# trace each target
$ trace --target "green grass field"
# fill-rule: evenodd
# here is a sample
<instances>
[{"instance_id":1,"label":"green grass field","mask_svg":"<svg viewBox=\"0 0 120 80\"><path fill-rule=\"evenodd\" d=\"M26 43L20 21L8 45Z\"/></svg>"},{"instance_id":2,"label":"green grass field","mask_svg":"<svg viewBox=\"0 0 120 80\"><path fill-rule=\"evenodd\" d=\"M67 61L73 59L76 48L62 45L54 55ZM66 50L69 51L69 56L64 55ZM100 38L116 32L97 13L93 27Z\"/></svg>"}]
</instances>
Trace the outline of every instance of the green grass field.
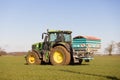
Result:
<instances>
[{"instance_id":1,"label":"green grass field","mask_svg":"<svg viewBox=\"0 0 120 80\"><path fill-rule=\"evenodd\" d=\"M120 56L96 56L95 59L88 64L87 65L84 61L82 65L75 64L75 65L60 66L44 65L24 65L25 61L23 56L1 56L0 59L0 80L120 80Z\"/></svg>"}]
</instances>

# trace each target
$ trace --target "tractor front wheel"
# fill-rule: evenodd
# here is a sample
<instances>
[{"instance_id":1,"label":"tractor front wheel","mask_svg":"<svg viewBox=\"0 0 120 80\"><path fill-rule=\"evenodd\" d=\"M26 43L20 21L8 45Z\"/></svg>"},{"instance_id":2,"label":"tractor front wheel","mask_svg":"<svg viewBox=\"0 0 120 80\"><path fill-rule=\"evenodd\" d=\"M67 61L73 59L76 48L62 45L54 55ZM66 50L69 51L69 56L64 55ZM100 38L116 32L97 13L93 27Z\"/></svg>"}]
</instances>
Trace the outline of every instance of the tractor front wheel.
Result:
<instances>
[{"instance_id":1,"label":"tractor front wheel","mask_svg":"<svg viewBox=\"0 0 120 80\"><path fill-rule=\"evenodd\" d=\"M67 49L62 46L56 46L58 47L54 47L51 52L50 55L50 60L51 64L56 65L66 65L70 63L71 58L70 53L66 50Z\"/></svg>"},{"instance_id":2,"label":"tractor front wheel","mask_svg":"<svg viewBox=\"0 0 120 80\"><path fill-rule=\"evenodd\" d=\"M26 64L41 64L41 59L40 61L39 57L36 52L32 51L33 52L29 51L25 58L26 58Z\"/></svg>"}]
</instances>

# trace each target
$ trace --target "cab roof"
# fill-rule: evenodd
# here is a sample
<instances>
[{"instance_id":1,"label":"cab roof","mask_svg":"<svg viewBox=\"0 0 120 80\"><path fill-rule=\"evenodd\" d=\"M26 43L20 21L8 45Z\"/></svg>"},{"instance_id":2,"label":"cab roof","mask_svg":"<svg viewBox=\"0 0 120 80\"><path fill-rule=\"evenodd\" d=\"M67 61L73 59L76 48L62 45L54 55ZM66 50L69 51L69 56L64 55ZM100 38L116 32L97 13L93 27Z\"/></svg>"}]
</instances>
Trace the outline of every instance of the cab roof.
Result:
<instances>
[{"instance_id":1,"label":"cab roof","mask_svg":"<svg viewBox=\"0 0 120 80\"><path fill-rule=\"evenodd\" d=\"M49 30L48 33L60 33L58 32L67 33L72 33L72 31L64 30Z\"/></svg>"}]
</instances>

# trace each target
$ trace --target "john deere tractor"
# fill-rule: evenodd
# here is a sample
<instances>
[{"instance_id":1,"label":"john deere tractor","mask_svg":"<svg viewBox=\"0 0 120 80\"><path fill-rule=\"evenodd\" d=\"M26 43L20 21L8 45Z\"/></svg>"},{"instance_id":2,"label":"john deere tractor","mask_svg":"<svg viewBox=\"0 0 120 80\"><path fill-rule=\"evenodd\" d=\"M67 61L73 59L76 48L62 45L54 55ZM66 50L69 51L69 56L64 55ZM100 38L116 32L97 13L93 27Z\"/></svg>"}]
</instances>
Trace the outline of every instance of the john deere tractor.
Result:
<instances>
[{"instance_id":1,"label":"john deere tractor","mask_svg":"<svg viewBox=\"0 0 120 80\"><path fill-rule=\"evenodd\" d=\"M42 39L44 40L43 42L39 42L32 45L32 50L28 52L29 53L25 56L26 62L26 64L34 64L51 63L53 65L68 65L68 64L77 62L81 64L84 59L87 63L88 62L92 59L93 59L93 51L97 50L93 47L95 49L92 49L92 46L90 51L86 50L89 48L85 45L89 45L87 44L86 43L86 39L84 37L80 36L78 36L72 39L71 35L72 31L67 31L57 30L57 31L55 30L51 31L47 30L47 33L43 33L42 35ZM100 40L98 39L96 40L91 42L97 44L99 44ZM82 45L83 47L80 46ZM96 43L94 42L96 41Z\"/></svg>"}]
</instances>

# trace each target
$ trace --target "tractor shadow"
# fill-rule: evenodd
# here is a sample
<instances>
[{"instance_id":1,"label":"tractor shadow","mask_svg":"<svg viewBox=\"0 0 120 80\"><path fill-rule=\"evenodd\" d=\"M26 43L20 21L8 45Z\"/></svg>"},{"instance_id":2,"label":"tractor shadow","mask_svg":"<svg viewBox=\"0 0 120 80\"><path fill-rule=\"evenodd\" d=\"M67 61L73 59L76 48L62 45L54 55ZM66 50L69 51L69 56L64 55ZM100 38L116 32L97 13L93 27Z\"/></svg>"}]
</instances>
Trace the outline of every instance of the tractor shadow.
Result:
<instances>
[{"instance_id":1,"label":"tractor shadow","mask_svg":"<svg viewBox=\"0 0 120 80\"><path fill-rule=\"evenodd\" d=\"M88 63L81 63L83 64L77 63L71 63L68 65L74 66L78 65L83 66L91 65Z\"/></svg>"},{"instance_id":2,"label":"tractor shadow","mask_svg":"<svg viewBox=\"0 0 120 80\"><path fill-rule=\"evenodd\" d=\"M59 70L59 71L72 73L77 74L87 75L92 76L102 77L113 80L120 80L120 79L114 76L101 75L97 74L93 74L81 72L79 72L68 70L61 70L63 69Z\"/></svg>"}]
</instances>

